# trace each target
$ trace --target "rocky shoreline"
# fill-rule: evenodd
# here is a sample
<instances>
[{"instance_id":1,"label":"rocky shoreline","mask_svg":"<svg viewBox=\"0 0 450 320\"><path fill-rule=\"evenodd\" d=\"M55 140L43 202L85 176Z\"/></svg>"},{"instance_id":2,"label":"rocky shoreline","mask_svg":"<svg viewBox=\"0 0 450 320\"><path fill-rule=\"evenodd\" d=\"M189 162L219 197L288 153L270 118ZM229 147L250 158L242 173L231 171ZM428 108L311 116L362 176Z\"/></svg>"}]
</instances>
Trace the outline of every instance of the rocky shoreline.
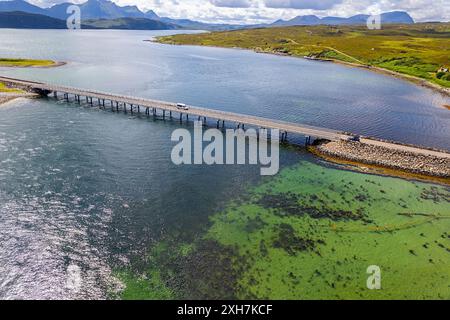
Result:
<instances>
[{"instance_id":1,"label":"rocky shoreline","mask_svg":"<svg viewBox=\"0 0 450 320\"><path fill-rule=\"evenodd\" d=\"M0 106L3 104L18 98L33 98L38 96L37 94L26 92L22 93L0 93Z\"/></svg>"},{"instance_id":2,"label":"rocky shoreline","mask_svg":"<svg viewBox=\"0 0 450 320\"><path fill-rule=\"evenodd\" d=\"M380 146L371 145L360 142L347 141L329 142L322 141L317 145L313 147L313 151L321 155L364 164L377 166L390 169L403 171L410 173L446 179L450 179L450 157L442 157L431 155L420 154L407 151L397 150Z\"/></svg>"}]
</instances>

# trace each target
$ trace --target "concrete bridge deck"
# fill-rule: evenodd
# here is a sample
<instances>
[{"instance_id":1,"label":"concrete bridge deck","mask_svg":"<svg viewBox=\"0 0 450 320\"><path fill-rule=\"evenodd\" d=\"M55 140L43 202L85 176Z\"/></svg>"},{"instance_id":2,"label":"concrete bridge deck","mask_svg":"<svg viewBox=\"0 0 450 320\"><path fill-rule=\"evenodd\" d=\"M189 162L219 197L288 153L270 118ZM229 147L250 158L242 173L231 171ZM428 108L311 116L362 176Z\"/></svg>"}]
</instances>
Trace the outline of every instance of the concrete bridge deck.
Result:
<instances>
[{"instance_id":1,"label":"concrete bridge deck","mask_svg":"<svg viewBox=\"0 0 450 320\"><path fill-rule=\"evenodd\" d=\"M178 108L176 103L147 99L142 98L108 93L71 87L17 79L4 77L0 77L0 81L19 86L26 87L32 90L40 91L46 93L56 92L63 93L68 100L68 94L75 96L75 100L80 102L80 97L85 97L88 102L92 104L92 99L98 100L100 106L105 106L105 100L114 108L115 103L117 108L119 103L125 107L130 106L131 113L136 107L149 109L158 109L165 112L174 113L186 116L206 118L215 120L235 123L239 125L247 125L260 128L273 129L277 129L286 136L287 133L328 140L332 141L349 140L354 136L335 130L264 118L260 117L192 106L189 106L189 110L183 110Z\"/></svg>"},{"instance_id":2,"label":"concrete bridge deck","mask_svg":"<svg viewBox=\"0 0 450 320\"><path fill-rule=\"evenodd\" d=\"M145 108L148 116L151 110L155 113L157 109L161 110L169 113L171 118L173 113L178 114L181 121L184 115L189 120L189 116L213 119L217 120L219 126L219 121L252 126L259 128L274 129L278 129L282 135L282 139L287 137L287 133L294 134L307 137L308 142L311 137L333 141L347 141L355 137L354 135L345 133L335 130L270 119L254 116L198 107L193 106L189 106L189 110L179 110L176 103L167 102L122 95L71 87L17 79L0 76L0 82L3 82L20 87L25 87L33 91L39 91L44 94L55 93L63 93L66 99L69 100L69 94L73 95L76 101L80 103L81 97L85 97L88 103L93 104L93 99L98 100L98 106L106 108L105 101L109 101L112 108L118 111L120 106L123 111L133 113L133 110ZM416 146L412 146L362 137L361 142L365 144L381 147L402 152L407 152L427 156L432 156L444 159L450 159L450 153L443 151L433 150Z\"/></svg>"}]
</instances>

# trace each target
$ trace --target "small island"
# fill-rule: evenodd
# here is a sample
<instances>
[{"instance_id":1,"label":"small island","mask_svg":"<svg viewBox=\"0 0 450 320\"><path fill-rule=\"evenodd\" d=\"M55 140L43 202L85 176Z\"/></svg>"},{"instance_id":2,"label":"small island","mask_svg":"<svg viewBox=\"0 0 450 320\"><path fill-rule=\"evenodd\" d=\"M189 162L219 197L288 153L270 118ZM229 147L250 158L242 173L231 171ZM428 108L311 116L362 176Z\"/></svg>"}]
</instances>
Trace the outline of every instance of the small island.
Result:
<instances>
[{"instance_id":1,"label":"small island","mask_svg":"<svg viewBox=\"0 0 450 320\"><path fill-rule=\"evenodd\" d=\"M0 58L0 67L22 68L26 68L30 67L35 68L45 68L56 67L61 66L65 64L64 62L58 62L51 60L25 59L17 58ZM33 97L37 95L26 91L21 88L15 87L10 84L6 84L0 81L0 105L9 101L22 97Z\"/></svg>"},{"instance_id":2,"label":"small island","mask_svg":"<svg viewBox=\"0 0 450 320\"><path fill-rule=\"evenodd\" d=\"M62 62L58 62L51 60L41 60L31 59L9 58L0 58L0 67L13 67L17 68L34 67L46 68L51 67L56 67L66 64Z\"/></svg>"}]
</instances>

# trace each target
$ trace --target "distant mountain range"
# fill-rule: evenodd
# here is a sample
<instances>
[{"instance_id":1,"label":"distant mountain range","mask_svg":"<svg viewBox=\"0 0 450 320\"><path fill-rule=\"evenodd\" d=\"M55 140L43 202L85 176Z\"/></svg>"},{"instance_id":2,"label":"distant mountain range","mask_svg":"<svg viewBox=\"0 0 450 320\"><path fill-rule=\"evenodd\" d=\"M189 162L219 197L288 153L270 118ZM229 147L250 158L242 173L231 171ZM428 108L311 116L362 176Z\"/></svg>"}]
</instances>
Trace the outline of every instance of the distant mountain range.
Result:
<instances>
[{"instance_id":1,"label":"distant mountain range","mask_svg":"<svg viewBox=\"0 0 450 320\"><path fill-rule=\"evenodd\" d=\"M35 14L23 12L17 11L19 12L0 12L0 28L11 28L34 29L63 29L67 28L66 21L39 14Z\"/></svg>"},{"instance_id":2,"label":"distant mountain range","mask_svg":"<svg viewBox=\"0 0 450 320\"><path fill-rule=\"evenodd\" d=\"M77 5L80 7L82 19L106 19L129 18L145 18L153 20L159 19L159 17L151 10L145 13L141 11L135 6L127 6L121 7L110 1L104 0L88 0L87 2ZM61 3L45 10L47 15L56 18L65 20L68 15L66 12L68 7L74 4L71 3ZM24 0L15 0L11 2L26 3Z\"/></svg>"},{"instance_id":3,"label":"distant mountain range","mask_svg":"<svg viewBox=\"0 0 450 320\"><path fill-rule=\"evenodd\" d=\"M89 0L86 2L78 5L81 10L81 17L83 21L88 20L91 25L94 20L111 20L111 22L104 21L96 23L97 25L110 26L114 29L117 24L117 19L121 19L120 28L131 28L135 26L143 27L145 25L150 28L154 26L159 29L172 29L219 30L230 30L244 27L239 25L215 24L211 24L199 22L187 19L173 19L166 17L160 17L152 10L145 12L140 11L137 6L126 6L122 7L115 4L114 2L106 0ZM29 3L23 0L14 0L10 1L0 1L0 12L21 12L42 15L65 21L69 15L66 9L73 4L68 2L55 5L50 8L44 9ZM38 21L44 21L41 17ZM152 21L158 21L158 23L152 23ZM46 28L46 24L41 27ZM140 19L135 21L131 19ZM17 17L16 13L13 17ZM13 25L18 25L14 22ZM149 21L141 20L145 19Z\"/></svg>"},{"instance_id":4,"label":"distant mountain range","mask_svg":"<svg viewBox=\"0 0 450 320\"><path fill-rule=\"evenodd\" d=\"M98 28L125 29L143 29L148 30L171 29L190 29L215 31L251 28L281 26L312 25L338 25L365 24L369 15L357 15L349 18L331 17L320 18L313 15L299 16L289 20L278 20L271 24L249 25L214 24L200 22L187 19L175 19L159 16L152 10L143 13L137 6L119 6L112 1L104 0L87 0L86 2L78 5L81 10L82 25L87 27ZM67 9L72 3L57 4L50 8L41 8L22 0L14 0L10 1L0 1L0 11L2 19L0 26L15 28L20 28L22 22L24 27L32 24L37 28L47 28L64 23L68 16ZM410 24L415 22L408 13L396 11L382 14L382 24L395 23ZM34 17L26 14L40 15ZM36 19L36 21L29 20Z\"/></svg>"},{"instance_id":5,"label":"distant mountain range","mask_svg":"<svg viewBox=\"0 0 450 320\"><path fill-rule=\"evenodd\" d=\"M358 25L365 24L370 17L369 15L360 14L348 18L334 17L328 17L320 18L314 15L298 16L290 20L279 20L270 25L273 26L284 26L307 25ZM395 23L402 24L412 24L415 22L412 18L408 13L400 11L390 12L381 14L381 22L387 24L391 24Z\"/></svg>"}]
</instances>

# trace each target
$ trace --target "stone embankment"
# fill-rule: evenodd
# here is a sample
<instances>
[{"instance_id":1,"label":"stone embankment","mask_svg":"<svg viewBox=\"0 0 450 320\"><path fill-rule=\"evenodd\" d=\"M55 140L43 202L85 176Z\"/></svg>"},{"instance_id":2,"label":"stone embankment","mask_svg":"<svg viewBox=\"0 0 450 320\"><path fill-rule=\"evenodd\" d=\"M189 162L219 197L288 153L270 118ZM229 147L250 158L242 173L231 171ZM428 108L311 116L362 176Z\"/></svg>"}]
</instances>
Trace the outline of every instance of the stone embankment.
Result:
<instances>
[{"instance_id":1,"label":"stone embankment","mask_svg":"<svg viewBox=\"0 0 450 320\"><path fill-rule=\"evenodd\" d=\"M3 92L0 89L0 105L15 99L18 98L24 98L22 97L29 98L38 97L39 95L34 92L33 91L31 87L27 86L17 85L17 84L6 81L1 81L0 85L1 84L6 86L8 90L13 88L13 91L9 91Z\"/></svg>"},{"instance_id":2,"label":"stone embankment","mask_svg":"<svg viewBox=\"0 0 450 320\"><path fill-rule=\"evenodd\" d=\"M0 93L0 105L1 105L12 100L19 98L35 98L39 96L39 95L32 93L25 92L23 93Z\"/></svg>"},{"instance_id":3,"label":"stone embankment","mask_svg":"<svg viewBox=\"0 0 450 320\"><path fill-rule=\"evenodd\" d=\"M442 178L446 179L450 179L450 154L443 152L435 152L432 154L428 154L413 152L404 147L404 151L402 145L398 145L398 149L385 147L381 145L375 145L362 142L345 141L329 142L324 141L313 147L315 151L322 155L334 158L371 165L423 175Z\"/></svg>"}]
</instances>

